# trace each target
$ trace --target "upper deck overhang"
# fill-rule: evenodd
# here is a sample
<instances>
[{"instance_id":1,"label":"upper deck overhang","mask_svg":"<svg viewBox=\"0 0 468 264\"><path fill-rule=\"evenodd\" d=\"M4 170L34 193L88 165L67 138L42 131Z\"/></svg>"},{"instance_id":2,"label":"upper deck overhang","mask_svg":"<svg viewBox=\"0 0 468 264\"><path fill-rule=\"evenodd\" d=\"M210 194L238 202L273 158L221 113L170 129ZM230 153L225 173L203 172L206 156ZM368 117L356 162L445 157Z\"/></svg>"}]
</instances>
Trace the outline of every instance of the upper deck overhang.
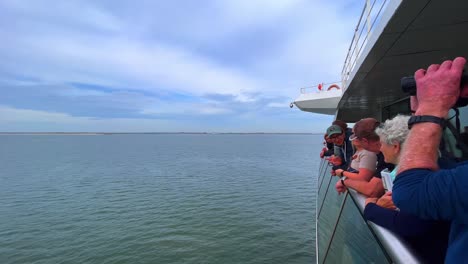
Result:
<instances>
[{"instance_id":1,"label":"upper deck overhang","mask_svg":"<svg viewBox=\"0 0 468 264\"><path fill-rule=\"evenodd\" d=\"M460 56L468 58L468 1L462 0L391 0L383 15L380 22L360 56L353 71L349 73L350 77L345 91L338 105L337 119L349 122L354 122L365 117L372 117L380 119L381 108L395 101L407 96L401 92L400 81L401 77L413 75L417 69L426 68L431 64L438 63Z\"/></svg>"}]
</instances>

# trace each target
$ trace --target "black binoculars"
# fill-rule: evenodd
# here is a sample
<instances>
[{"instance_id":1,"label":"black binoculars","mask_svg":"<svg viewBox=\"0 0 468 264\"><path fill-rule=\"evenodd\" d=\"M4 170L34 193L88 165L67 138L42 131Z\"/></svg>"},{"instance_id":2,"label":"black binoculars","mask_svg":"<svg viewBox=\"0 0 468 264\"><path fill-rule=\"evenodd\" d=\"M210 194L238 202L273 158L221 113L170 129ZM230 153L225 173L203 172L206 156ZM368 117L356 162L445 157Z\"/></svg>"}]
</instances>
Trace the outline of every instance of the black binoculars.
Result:
<instances>
[{"instance_id":1,"label":"black binoculars","mask_svg":"<svg viewBox=\"0 0 468 264\"><path fill-rule=\"evenodd\" d=\"M403 92L410 95L411 96L415 96L417 91L416 86L416 82L413 76L409 76L401 78L401 87ZM454 107L462 107L468 105L468 98L463 98L459 97ZM460 90L467 82L468 84L468 75L464 70L461 77Z\"/></svg>"}]
</instances>

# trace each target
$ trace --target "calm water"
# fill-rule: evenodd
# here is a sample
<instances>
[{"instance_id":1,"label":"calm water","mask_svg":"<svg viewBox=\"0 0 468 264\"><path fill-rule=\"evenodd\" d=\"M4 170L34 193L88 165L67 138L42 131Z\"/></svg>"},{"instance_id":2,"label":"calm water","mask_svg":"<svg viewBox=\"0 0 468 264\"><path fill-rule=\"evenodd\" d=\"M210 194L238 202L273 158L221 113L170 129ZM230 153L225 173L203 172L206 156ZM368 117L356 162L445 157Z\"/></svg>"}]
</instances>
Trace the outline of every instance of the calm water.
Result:
<instances>
[{"instance_id":1,"label":"calm water","mask_svg":"<svg viewBox=\"0 0 468 264\"><path fill-rule=\"evenodd\" d=\"M0 136L0 263L282 263L315 263L315 194L321 136L316 135L112 135L108 136Z\"/></svg>"}]
</instances>

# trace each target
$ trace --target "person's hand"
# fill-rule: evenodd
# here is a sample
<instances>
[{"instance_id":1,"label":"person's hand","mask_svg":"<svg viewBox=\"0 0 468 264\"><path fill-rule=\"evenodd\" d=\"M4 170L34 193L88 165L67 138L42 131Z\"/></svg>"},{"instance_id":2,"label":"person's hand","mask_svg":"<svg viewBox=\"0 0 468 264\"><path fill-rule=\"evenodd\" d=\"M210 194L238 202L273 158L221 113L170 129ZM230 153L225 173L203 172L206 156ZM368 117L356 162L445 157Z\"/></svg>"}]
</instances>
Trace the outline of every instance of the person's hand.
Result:
<instances>
[{"instance_id":1,"label":"person's hand","mask_svg":"<svg viewBox=\"0 0 468 264\"><path fill-rule=\"evenodd\" d=\"M418 100L416 96L410 96L410 107L411 111L415 113L417 111L418 107Z\"/></svg>"},{"instance_id":2,"label":"person's hand","mask_svg":"<svg viewBox=\"0 0 468 264\"><path fill-rule=\"evenodd\" d=\"M379 198L367 198L365 201L365 205L366 207L368 203L377 203L378 199Z\"/></svg>"},{"instance_id":3,"label":"person's hand","mask_svg":"<svg viewBox=\"0 0 468 264\"><path fill-rule=\"evenodd\" d=\"M378 205L384 208L386 208L394 210L397 208L394 204L392 198L392 192L390 191L388 192L386 192L383 196L378 199L377 204Z\"/></svg>"},{"instance_id":4,"label":"person's hand","mask_svg":"<svg viewBox=\"0 0 468 264\"><path fill-rule=\"evenodd\" d=\"M328 149L324 148L323 148L320 154L320 158L323 158L326 150Z\"/></svg>"},{"instance_id":5,"label":"person's hand","mask_svg":"<svg viewBox=\"0 0 468 264\"><path fill-rule=\"evenodd\" d=\"M347 189L346 188L342 183L341 181L338 181L335 186L335 188L339 195L340 194L346 192Z\"/></svg>"},{"instance_id":6,"label":"person's hand","mask_svg":"<svg viewBox=\"0 0 468 264\"><path fill-rule=\"evenodd\" d=\"M343 176L343 174L344 170L342 169L339 169L335 170L335 172L336 176L340 176L339 177Z\"/></svg>"},{"instance_id":7,"label":"person's hand","mask_svg":"<svg viewBox=\"0 0 468 264\"><path fill-rule=\"evenodd\" d=\"M332 155L327 158L325 158L329 163L333 163L333 161L335 157L335 155Z\"/></svg>"},{"instance_id":8,"label":"person's hand","mask_svg":"<svg viewBox=\"0 0 468 264\"><path fill-rule=\"evenodd\" d=\"M343 163L342 162L341 158L333 155L331 157L327 159L329 162L335 166L339 166Z\"/></svg>"},{"instance_id":9,"label":"person's hand","mask_svg":"<svg viewBox=\"0 0 468 264\"><path fill-rule=\"evenodd\" d=\"M332 163L334 166L338 166L342 165L343 162L342 161L341 157L334 157L333 161L332 162Z\"/></svg>"},{"instance_id":10,"label":"person's hand","mask_svg":"<svg viewBox=\"0 0 468 264\"><path fill-rule=\"evenodd\" d=\"M458 99L460 95L460 83L462 71L467 59L460 57L458 57L452 61L449 60L445 61L440 65L434 64L428 67L427 71L423 69L416 71L414 76L417 84L417 95L418 107L415 115L431 115L443 118L447 116L448 112Z\"/></svg>"}]
</instances>

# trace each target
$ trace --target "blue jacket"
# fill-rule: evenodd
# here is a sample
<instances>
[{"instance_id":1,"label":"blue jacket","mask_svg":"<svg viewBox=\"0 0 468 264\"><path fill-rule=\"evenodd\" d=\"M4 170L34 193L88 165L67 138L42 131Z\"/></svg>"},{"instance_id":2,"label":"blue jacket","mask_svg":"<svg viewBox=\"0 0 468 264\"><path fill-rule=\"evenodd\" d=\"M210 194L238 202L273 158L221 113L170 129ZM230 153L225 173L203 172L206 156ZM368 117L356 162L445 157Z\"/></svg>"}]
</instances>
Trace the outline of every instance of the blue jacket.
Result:
<instances>
[{"instance_id":1,"label":"blue jacket","mask_svg":"<svg viewBox=\"0 0 468 264\"><path fill-rule=\"evenodd\" d=\"M365 207L364 214L365 219L385 228L404 238L419 256L424 263L443 263L446 255L450 225L449 222L427 220L423 220L415 216L401 211L393 210L381 207L374 203L370 203Z\"/></svg>"},{"instance_id":2,"label":"blue jacket","mask_svg":"<svg viewBox=\"0 0 468 264\"><path fill-rule=\"evenodd\" d=\"M456 168L436 171L432 171L425 169L413 169L405 171L397 176L394 184L392 197L395 205L404 211L424 219L451 221L451 227L448 247L446 258L446 263L467 263L468 257L468 163L461 163Z\"/></svg>"}]
</instances>

